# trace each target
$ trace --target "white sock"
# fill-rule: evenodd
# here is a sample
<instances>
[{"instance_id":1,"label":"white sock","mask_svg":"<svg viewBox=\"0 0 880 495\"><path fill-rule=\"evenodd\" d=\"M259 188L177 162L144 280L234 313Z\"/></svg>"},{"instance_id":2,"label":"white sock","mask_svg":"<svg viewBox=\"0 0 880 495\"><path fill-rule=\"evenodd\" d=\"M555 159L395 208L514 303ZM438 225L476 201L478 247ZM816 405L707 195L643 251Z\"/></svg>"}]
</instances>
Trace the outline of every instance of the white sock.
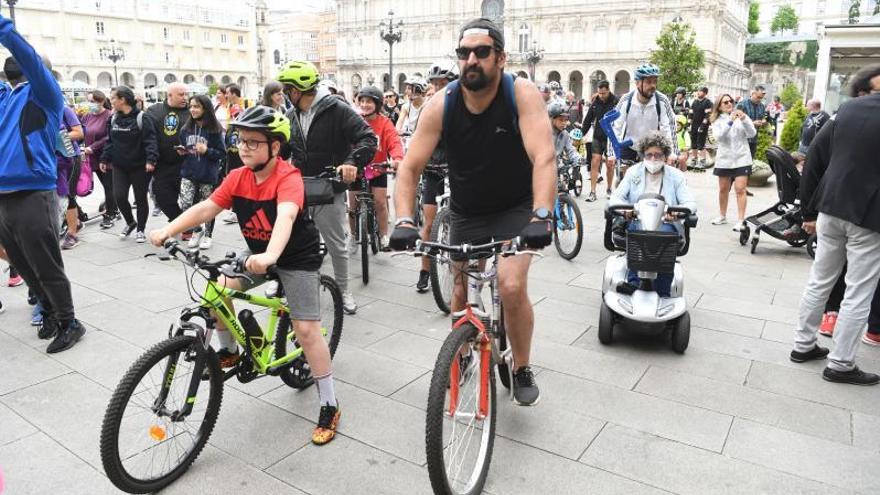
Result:
<instances>
[{"instance_id":1,"label":"white sock","mask_svg":"<svg viewBox=\"0 0 880 495\"><path fill-rule=\"evenodd\" d=\"M238 348L237 343L234 337L230 331L223 329L217 329L216 332L218 339L220 342L220 348L225 349L232 353L236 352Z\"/></svg>"},{"instance_id":2,"label":"white sock","mask_svg":"<svg viewBox=\"0 0 880 495\"><path fill-rule=\"evenodd\" d=\"M332 372L320 377L315 377L316 384L319 398L319 402L322 407L328 405L336 407L337 405L332 374Z\"/></svg>"}]
</instances>

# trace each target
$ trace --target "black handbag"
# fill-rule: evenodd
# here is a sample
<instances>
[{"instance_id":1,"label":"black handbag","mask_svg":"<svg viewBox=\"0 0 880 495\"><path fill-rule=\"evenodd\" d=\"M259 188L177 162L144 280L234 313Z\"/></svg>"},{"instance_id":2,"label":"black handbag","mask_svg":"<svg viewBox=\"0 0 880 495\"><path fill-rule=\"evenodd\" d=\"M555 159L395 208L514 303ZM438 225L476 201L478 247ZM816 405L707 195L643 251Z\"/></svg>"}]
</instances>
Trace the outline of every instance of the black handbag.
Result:
<instances>
[{"instance_id":1,"label":"black handbag","mask_svg":"<svg viewBox=\"0 0 880 495\"><path fill-rule=\"evenodd\" d=\"M331 204L334 202L335 194L332 181L326 178L307 177L303 178L305 193L305 201L307 206L317 206Z\"/></svg>"}]
</instances>

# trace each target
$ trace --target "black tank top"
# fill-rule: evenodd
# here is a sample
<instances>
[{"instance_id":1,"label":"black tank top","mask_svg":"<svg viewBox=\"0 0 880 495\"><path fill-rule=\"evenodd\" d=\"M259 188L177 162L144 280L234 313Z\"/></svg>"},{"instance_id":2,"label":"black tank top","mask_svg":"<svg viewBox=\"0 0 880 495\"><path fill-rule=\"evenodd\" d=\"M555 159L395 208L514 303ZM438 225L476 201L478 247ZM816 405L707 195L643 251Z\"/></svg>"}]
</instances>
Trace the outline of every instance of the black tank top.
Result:
<instances>
[{"instance_id":1,"label":"black tank top","mask_svg":"<svg viewBox=\"0 0 880 495\"><path fill-rule=\"evenodd\" d=\"M525 150L519 130L514 128L512 111L505 99L500 83L495 99L482 114L473 114L465 107L463 95L459 95L448 120L448 128L443 130L449 169L450 193L450 207L456 213L469 216L498 213L526 203L532 203L532 164Z\"/></svg>"}]
</instances>

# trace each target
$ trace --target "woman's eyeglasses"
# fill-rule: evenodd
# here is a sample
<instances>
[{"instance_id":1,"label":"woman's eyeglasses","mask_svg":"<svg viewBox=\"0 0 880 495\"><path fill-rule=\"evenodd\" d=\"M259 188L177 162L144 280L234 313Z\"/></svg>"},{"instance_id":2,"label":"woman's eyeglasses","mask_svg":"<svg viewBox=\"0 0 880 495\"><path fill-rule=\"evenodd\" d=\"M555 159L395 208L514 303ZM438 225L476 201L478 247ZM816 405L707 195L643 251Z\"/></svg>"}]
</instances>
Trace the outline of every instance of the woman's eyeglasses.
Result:
<instances>
[{"instance_id":1,"label":"woman's eyeglasses","mask_svg":"<svg viewBox=\"0 0 880 495\"><path fill-rule=\"evenodd\" d=\"M723 100L721 103L721 105L733 104L733 100Z\"/></svg>"},{"instance_id":2,"label":"woman's eyeglasses","mask_svg":"<svg viewBox=\"0 0 880 495\"><path fill-rule=\"evenodd\" d=\"M657 153L650 152L644 154L644 158L651 160L657 160L662 161L666 159L666 155L661 152Z\"/></svg>"},{"instance_id":3,"label":"woman's eyeglasses","mask_svg":"<svg viewBox=\"0 0 880 495\"><path fill-rule=\"evenodd\" d=\"M492 46L484 45L471 48L467 47L460 47L456 48L455 52L459 60L467 60L470 56L471 53L474 53L478 59L483 59L487 58L490 54L493 48Z\"/></svg>"}]
</instances>

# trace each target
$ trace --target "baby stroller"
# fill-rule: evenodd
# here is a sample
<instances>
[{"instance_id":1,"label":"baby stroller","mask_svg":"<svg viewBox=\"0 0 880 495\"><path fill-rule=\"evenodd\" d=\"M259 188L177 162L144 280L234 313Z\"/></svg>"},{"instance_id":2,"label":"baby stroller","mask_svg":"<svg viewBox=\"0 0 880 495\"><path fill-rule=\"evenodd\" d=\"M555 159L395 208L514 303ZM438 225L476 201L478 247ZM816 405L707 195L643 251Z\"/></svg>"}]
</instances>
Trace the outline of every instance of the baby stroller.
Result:
<instances>
[{"instance_id":1,"label":"baby stroller","mask_svg":"<svg viewBox=\"0 0 880 495\"><path fill-rule=\"evenodd\" d=\"M745 226L740 233L739 243L744 246L751 240L750 252L754 254L762 232L772 237L786 242L793 247L805 247L812 258L815 252L816 238L806 233L802 228L803 220L799 197L799 190L801 175L796 166L794 160L789 153L779 146L773 145L766 151L769 164L776 177L776 184L779 201L767 209L755 215L750 216L745 219Z\"/></svg>"}]
</instances>

